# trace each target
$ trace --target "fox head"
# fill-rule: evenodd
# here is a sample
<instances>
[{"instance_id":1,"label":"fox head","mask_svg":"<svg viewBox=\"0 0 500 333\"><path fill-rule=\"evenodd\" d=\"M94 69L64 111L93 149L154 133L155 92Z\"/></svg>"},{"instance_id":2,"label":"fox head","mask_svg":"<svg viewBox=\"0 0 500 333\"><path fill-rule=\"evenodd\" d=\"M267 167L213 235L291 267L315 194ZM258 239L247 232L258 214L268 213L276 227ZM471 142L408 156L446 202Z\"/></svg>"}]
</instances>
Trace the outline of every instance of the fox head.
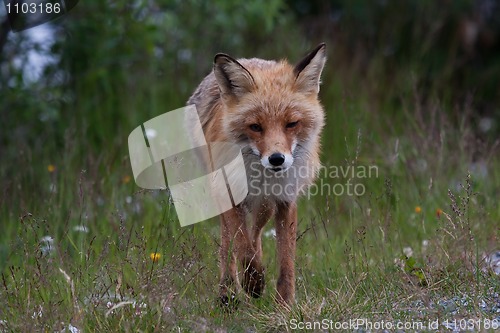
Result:
<instances>
[{"instance_id":1,"label":"fox head","mask_svg":"<svg viewBox=\"0 0 500 333\"><path fill-rule=\"evenodd\" d=\"M236 60L225 54L216 54L214 61L214 74L220 90L221 100L224 113L222 117L224 134L232 141L251 149L251 153L259 157L262 166L274 171L284 171L291 167L298 155L296 151L301 150L300 158L306 158L311 151L315 154L319 144L319 135L324 123L323 110L318 98L320 78L326 59L324 42L318 46L294 66L284 61L277 62L258 59L244 59Z\"/></svg>"}]
</instances>

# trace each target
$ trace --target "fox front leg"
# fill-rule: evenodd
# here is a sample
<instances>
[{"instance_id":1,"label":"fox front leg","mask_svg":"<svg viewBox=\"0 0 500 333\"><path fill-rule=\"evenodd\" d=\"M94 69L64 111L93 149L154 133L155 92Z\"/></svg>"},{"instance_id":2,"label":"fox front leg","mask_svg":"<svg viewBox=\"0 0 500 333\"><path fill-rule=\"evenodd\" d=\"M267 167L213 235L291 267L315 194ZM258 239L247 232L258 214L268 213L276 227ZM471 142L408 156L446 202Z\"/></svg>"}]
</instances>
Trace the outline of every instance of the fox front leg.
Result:
<instances>
[{"instance_id":1,"label":"fox front leg","mask_svg":"<svg viewBox=\"0 0 500 333\"><path fill-rule=\"evenodd\" d=\"M284 304L289 305L293 304L295 299L295 260L296 242L297 208L296 203L292 203L281 203L277 205L276 222L276 227L277 249L279 265L279 275L277 283L277 301Z\"/></svg>"},{"instance_id":2,"label":"fox front leg","mask_svg":"<svg viewBox=\"0 0 500 333\"><path fill-rule=\"evenodd\" d=\"M233 303L237 303L235 295L238 282L236 263L236 258L242 265L244 270L251 273L255 271L261 271L261 266L257 266L253 260L255 257L255 250L252 245L247 229L245 221L245 211L240 207L235 207L230 210L222 214L221 225L220 270L221 273L219 297L222 305L235 305ZM244 274L244 285L245 283L245 272Z\"/></svg>"},{"instance_id":3,"label":"fox front leg","mask_svg":"<svg viewBox=\"0 0 500 333\"><path fill-rule=\"evenodd\" d=\"M221 244L219 250L219 263L220 271L219 294L219 302L221 306L232 307L237 305L236 293L238 284L237 277L237 273L236 258L234 252L231 247L231 238L223 216L221 216L220 221Z\"/></svg>"}]
</instances>

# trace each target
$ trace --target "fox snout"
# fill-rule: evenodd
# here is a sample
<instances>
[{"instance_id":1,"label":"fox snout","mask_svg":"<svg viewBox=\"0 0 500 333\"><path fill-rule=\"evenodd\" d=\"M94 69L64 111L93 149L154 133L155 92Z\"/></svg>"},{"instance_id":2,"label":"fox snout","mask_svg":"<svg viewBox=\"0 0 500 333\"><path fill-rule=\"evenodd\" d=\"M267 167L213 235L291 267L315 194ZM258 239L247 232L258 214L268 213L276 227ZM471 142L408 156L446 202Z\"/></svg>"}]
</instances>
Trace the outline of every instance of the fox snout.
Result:
<instances>
[{"instance_id":1,"label":"fox snout","mask_svg":"<svg viewBox=\"0 0 500 333\"><path fill-rule=\"evenodd\" d=\"M266 168L270 169L274 171L284 171L288 169L293 163L293 156L290 154L285 154L281 152L274 152L269 155L263 155L261 159L261 164Z\"/></svg>"},{"instance_id":2,"label":"fox snout","mask_svg":"<svg viewBox=\"0 0 500 333\"><path fill-rule=\"evenodd\" d=\"M270 164L277 167L281 166L284 162L285 161L285 157L283 154L279 153L275 153L271 155L270 155L268 159Z\"/></svg>"}]
</instances>

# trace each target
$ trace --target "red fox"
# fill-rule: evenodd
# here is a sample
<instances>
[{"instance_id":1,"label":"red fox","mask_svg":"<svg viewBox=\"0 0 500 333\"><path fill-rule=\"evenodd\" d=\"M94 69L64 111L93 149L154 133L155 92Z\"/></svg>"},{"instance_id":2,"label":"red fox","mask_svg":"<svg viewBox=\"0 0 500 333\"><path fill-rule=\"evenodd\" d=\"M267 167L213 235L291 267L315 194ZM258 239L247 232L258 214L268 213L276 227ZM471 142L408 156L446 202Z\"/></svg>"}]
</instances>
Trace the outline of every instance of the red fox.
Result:
<instances>
[{"instance_id":1,"label":"red fox","mask_svg":"<svg viewBox=\"0 0 500 333\"><path fill-rule=\"evenodd\" d=\"M220 300L223 305L230 305L236 301L235 292L239 285L236 261L242 265L242 287L251 297L261 297L265 284L261 242L262 228L274 216L279 264L279 276L277 282L277 301L283 304L292 305L295 299L295 260L297 213L296 200L313 182L320 167L319 153L321 132L324 125L324 111L318 97L321 74L326 60L325 45L323 42L294 66L285 61L271 61L254 58L237 60L225 54L215 55L213 71L201 83L187 102L196 106L205 137L207 142L230 142L240 146L246 168L249 191L244 201L220 216L221 236L220 253ZM247 215L252 222L247 225Z\"/></svg>"}]
</instances>

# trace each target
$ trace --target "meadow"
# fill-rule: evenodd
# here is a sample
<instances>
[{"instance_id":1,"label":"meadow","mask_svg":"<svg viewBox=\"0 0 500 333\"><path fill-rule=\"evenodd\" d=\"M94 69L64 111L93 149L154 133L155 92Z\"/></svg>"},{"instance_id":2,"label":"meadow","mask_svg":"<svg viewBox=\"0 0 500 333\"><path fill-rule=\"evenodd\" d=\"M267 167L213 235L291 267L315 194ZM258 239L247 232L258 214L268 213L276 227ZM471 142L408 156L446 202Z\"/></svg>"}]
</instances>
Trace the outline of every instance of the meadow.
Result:
<instances>
[{"instance_id":1,"label":"meadow","mask_svg":"<svg viewBox=\"0 0 500 333\"><path fill-rule=\"evenodd\" d=\"M456 1L464 6L444 9L432 3L405 2L417 11L399 15L401 3L391 2L383 8L340 0L328 9L342 8L343 18L333 23L314 10L299 15L290 8L300 8L301 1L214 2L211 6L194 1L145 3L133 7L124 1L80 3L62 22L54 22L52 46L41 51L56 57L37 80L28 81L22 68L12 65L15 56L38 46L30 44L26 34L11 34L1 54L0 117L0 332L213 332L354 331L349 321L366 318L365 332L373 325L406 325L398 331L488 331L500 327L500 172L498 98L498 47L483 51L480 66L460 48L459 35L449 45L441 42L473 2ZM265 227L263 246L267 286L261 299L249 299L241 292L239 309L230 313L217 306L219 229L217 218L181 228L167 191L142 190L134 182L127 149L127 136L136 126L156 116L183 106L200 80L211 70L214 53L226 52L237 57L287 58L295 61L322 40L328 44L328 59L319 93L328 119L322 137L322 163L330 172L323 172L314 190L300 200L297 242L297 303L288 310L273 301L277 272L272 222ZM378 30L375 43L361 43L374 37L355 24L362 20ZM388 37L386 18L392 18L401 35ZM207 27L198 25L207 15L213 19ZM396 51L384 54L389 39ZM423 12L430 13L422 19L409 19ZM441 23L426 29L432 19ZM373 172L341 172L365 169Z\"/></svg>"}]
</instances>

